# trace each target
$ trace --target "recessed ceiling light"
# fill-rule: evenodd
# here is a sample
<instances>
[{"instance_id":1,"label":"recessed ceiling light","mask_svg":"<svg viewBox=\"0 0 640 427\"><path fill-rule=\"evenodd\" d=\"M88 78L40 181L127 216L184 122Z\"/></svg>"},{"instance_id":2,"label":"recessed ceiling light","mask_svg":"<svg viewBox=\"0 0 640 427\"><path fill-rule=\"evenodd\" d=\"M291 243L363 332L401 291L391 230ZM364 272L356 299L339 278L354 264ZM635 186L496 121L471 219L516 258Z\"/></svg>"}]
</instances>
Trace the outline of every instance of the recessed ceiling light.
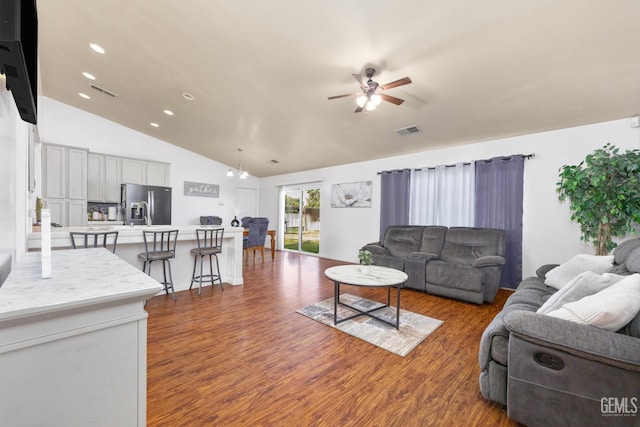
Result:
<instances>
[{"instance_id":1,"label":"recessed ceiling light","mask_svg":"<svg viewBox=\"0 0 640 427\"><path fill-rule=\"evenodd\" d=\"M83 98L86 99L90 99L90 96L84 93L79 93L78 95Z\"/></svg>"},{"instance_id":2,"label":"recessed ceiling light","mask_svg":"<svg viewBox=\"0 0 640 427\"><path fill-rule=\"evenodd\" d=\"M90 80L96 80L96 77L90 73L86 72L82 72L82 75L86 78Z\"/></svg>"},{"instance_id":3,"label":"recessed ceiling light","mask_svg":"<svg viewBox=\"0 0 640 427\"><path fill-rule=\"evenodd\" d=\"M102 47L94 43L90 43L89 45L91 49L98 53L103 54L105 53L105 49Z\"/></svg>"},{"instance_id":4,"label":"recessed ceiling light","mask_svg":"<svg viewBox=\"0 0 640 427\"><path fill-rule=\"evenodd\" d=\"M175 114L170 110L166 109L162 111L164 112L164 113L169 116L173 116Z\"/></svg>"},{"instance_id":5,"label":"recessed ceiling light","mask_svg":"<svg viewBox=\"0 0 640 427\"><path fill-rule=\"evenodd\" d=\"M183 97L187 100L192 101L196 98L194 96L188 93L183 93Z\"/></svg>"},{"instance_id":6,"label":"recessed ceiling light","mask_svg":"<svg viewBox=\"0 0 640 427\"><path fill-rule=\"evenodd\" d=\"M157 124L158 123L152 122L149 124L153 127L159 128L158 127L160 126Z\"/></svg>"}]
</instances>

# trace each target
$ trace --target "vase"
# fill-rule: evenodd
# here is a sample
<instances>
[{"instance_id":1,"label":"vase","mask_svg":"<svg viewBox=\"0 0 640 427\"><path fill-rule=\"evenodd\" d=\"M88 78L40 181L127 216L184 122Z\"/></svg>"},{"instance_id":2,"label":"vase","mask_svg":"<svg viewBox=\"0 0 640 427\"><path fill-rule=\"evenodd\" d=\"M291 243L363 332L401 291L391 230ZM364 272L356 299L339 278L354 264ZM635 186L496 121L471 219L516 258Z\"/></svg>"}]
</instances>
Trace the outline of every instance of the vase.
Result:
<instances>
[{"instance_id":1,"label":"vase","mask_svg":"<svg viewBox=\"0 0 640 427\"><path fill-rule=\"evenodd\" d=\"M236 216L234 216L233 220L231 222L231 226L233 227L237 227L241 224L240 223Z\"/></svg>"},{"instance_id":2,"label":"vase","mask_svg":"<svg viewBox=\"0 0 640 427\"><path fill-rule=\"evenodd\" d=\"M370 265L361 265L360 268L362 274L369 274L370 272Z\"/></svg>"}]
</instances>

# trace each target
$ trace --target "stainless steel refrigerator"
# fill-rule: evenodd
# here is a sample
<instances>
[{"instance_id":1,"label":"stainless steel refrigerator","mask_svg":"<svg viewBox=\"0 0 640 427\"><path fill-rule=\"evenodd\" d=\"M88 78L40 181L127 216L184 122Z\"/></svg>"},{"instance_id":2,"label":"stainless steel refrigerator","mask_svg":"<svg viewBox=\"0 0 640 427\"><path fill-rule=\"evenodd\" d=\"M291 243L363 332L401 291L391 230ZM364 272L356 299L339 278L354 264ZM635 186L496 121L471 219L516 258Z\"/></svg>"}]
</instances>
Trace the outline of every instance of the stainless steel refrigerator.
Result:
<instances>
[{"instance_id":1,"label":"stainless steel refrigerator","mask_svg":"<svg viewBox=\"0 0 640 427\"><path fill-rule=\"evenodd\" d=\"M121 184L121 205L124 210L124 220L126 225L132 224L137 225L171 225L171 187L166 187L131 184ZM147 224L148 219L151 219L151 224Z\"/></svg>"}]
</instances>

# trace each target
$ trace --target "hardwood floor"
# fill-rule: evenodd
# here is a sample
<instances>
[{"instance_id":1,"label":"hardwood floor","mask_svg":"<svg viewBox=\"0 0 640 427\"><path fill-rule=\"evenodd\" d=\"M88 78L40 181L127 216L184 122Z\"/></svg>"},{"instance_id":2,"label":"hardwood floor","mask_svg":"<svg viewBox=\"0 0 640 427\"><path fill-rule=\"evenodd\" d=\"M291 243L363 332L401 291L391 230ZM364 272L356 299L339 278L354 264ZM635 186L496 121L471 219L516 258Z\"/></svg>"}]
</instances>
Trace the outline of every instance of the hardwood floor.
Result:
<instances>
[{"instance_id":1,"label":"hardwood floor","mask_svg":"<svg viewBox=\"0 0 640 427\"><path fill-rule=\"evenodd\" d=\"M158 296L148 301L148 426L436 426L440 425L515 426L500 406L484 400L478 389L478 346L482 331L503 305L510 291L500 290L494 304L479 306L403 289L401 308L443 320L444 324L404 358L398 356L296 313L297 309L333 296L333 285L323 274L326 268L343 263L315 257L277 251L275 260L244 265L244 286L206 287L199 298L196 290L179 292L177 302L169 296ZM385 291L344 286L345 292L374 298L383 298Z\"/></svg>"}]
</instances>

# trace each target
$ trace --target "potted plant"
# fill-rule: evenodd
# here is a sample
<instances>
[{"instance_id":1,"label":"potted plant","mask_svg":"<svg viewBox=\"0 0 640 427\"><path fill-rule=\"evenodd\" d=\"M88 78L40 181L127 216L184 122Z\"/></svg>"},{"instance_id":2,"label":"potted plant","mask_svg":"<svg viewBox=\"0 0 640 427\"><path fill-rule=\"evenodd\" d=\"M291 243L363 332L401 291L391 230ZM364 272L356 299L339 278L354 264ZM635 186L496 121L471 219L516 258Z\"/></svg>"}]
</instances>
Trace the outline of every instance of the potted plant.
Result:
<instances>
[{"instance_id":1,"label":"potted plant","mask_svg":"<svg viewBox=\"0 0 640 427\"><path fill-rule=\"evenodd\" d=\"M43 203L41 198L37 196L35 204L35 224L32 224L32 231L34 232L38 232L40 231L41 223L41 212L44 207L44 203Z\"/></svg>"},{"instance_id":2,"label":"potted plant","mask_svg":"<svg viewBox=\"0 0 640 427\"><path fill-rule=\"evenodd\" d=\"M364 250L360 249L358 255L359 262L361 266L361 272L367 274L368 274L370 269L370 265L373 264L372 253L368 250Z\"/></svg>"},{"instance_id":3,"label":"potted plant","mask_svg":"<svg viewBox=\"0 0 640 427\"><path fill-rule=\"evenodd\" d=\"M581 240L593 243L596 248L596 255L605 255L616 246L613 237L622 237L634 230L634 224L640 222L640 181L638 177L640 173L640 150L635 149L622 152L615 146L607 143L604 147L596 150L577 165L565 165L561 167L557 187L560 201L569 200L572 220L580 224Z\"/></svg>"}]
</instances>

